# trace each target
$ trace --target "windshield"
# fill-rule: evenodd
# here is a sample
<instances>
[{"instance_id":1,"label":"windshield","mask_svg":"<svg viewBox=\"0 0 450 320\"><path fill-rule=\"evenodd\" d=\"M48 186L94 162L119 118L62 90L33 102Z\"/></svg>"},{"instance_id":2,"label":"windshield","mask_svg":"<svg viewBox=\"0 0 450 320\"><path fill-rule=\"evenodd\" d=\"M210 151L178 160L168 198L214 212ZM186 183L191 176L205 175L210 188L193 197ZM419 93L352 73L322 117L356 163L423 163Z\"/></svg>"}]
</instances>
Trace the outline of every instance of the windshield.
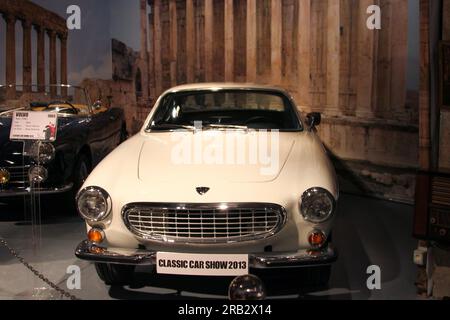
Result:
<instances>
[{"instance_id":1,"label":"windshield","mask_svg":"<svg viewBox=\"0 0 450 320\"><path fill-rule=\"evenodd\" d=\"M166 95L161 102L147 130L164 130L198 128L199 124L203 128L249 129L286 130L301 130L301 126L294 108L290 100L280 92L265 90L222 90L218 91L196 91L173 93Z\"/></svg>"},{"instance_id":2,"label":"windshield","mask_svg":"<svg viewBox=\"0 0 450 320\"><path fill-rule=\"evenodd\" d=\"M13 110L26 110L35 111L56 112L62 115L85 115L90 113L88 100L86 92L83 88L71 86L58 86L0 86L0 114L8 116Z\"/></svg>"}]
</instances>

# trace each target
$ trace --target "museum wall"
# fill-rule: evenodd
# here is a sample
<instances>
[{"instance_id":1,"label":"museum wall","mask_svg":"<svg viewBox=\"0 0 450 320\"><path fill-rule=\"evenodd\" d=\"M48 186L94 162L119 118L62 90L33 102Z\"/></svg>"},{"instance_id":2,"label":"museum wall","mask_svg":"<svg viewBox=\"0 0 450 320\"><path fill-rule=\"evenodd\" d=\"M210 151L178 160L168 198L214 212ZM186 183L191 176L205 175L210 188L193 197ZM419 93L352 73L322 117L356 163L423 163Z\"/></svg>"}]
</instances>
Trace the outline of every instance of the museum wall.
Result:
<instances>
[{"instance_id":1,"label":"museum wall","mask_svg":"<svg viewBox=\"0 0 450 320\"><path fill-rule=\"evenodd\" d=\"M369 16L366 11L372 0L342 0L338 1L316 0L284 0L280 1L262 0L154 0L148 2L150 7L147 27L142 26L144 37L141 47L148 47L148 64L140 67L148 70L149 78L142 80L150 101L154 101L159 94L171 86L190 82L221 81L249 82L276 85L286 88L296 100L301 112L319 111L325 119L318 130L331 154L344 165L340 166L341 176L349 178L347 184L351 190L411 203L414 193L414 173L418 166L418 92L407 88L408 38L408 18L409 2L401 0L378 0L382 13L382 30L370 30L365 26Z\"/></svg>"},{"instance_id":2,"label":"museum wall","mask_svg":"<svg viewBox=\"0 0 450 320\"><path fill-rule=\"evenodd\" d=\"M440 138L439 149L439 169L443 171L450 172L450 104L449 99L450 71L448 67L450 63L450 49L448 45L446 49L447 64L445 64L447 68L443 70L442 78L438 80L442 85L442 89L445 90L446 94L443 93L438 95L444 97L440 103L440 130L439 134ZM443 30L442 39L448 43L450 42L450 0L443 0Z\"/></svg>"},{"instance_id":3,"label":"museum wall","mask_svg":"<svg viewBox=\"0 0 450 320\"><path fill-rule=\"evenodd\" d=\"M410 53L408 42L410 1L400 0L187 0L140 0L140 12L135 12L141 26L139 36L142 50L133 49L126 43L111 39L112 68L110 80L100 80L93 76L82 82L95 96L125 110L128 132L136 133L156 99L164 90L179 84L195 82L220 81L248 82L276 85L287 89L295 99L301 112L319 111L323 114L323 122L317 130L337 165L342 182L343 189L406 202L413 202L415 172L418 168L419 132L417 88L409 88L408 57ZM365 26L368 18L367 6L378 3L382 11L381 30L370 30ZM42 70L56 79L66 79L68 66L55 66L57 59L53 58L46 64L37 64ZM20 6L30 7L29 1L8 1L1 2L5 12ZM440 157L441 166L448 166L450 150L443 145ZM9 62L7 83L14 83L13 64ZM8 61L14 60L13 44L7 46ZM41 21L37 14L32 22L34 26ZM443 112L442 121L449 117ZM65 56L60 52L54 57ZM57 43L61 41L56 35Z\"/></svg>"},{"instance_id":4,"label":"museum wall","mask_svg":"<svg viewBox=\"0 0 450 320\"><path fill-rule=\"evenodd\" d=\"M36 83L41 91L46 83L46 76L51 84L56 84L59 77L60 83L67 83L67 69L68 65L67 56L67 42L68 32L65 20L53 12L47 10L29 1L23 0L4 0L0 2L0 20L4 21L5 38L4 43L1 48L4 49L4 65L2 65L2 76L4 75L5 83L9 85L15 84L19 84L17 73L18 56L22 58L20 72L22 76L23 91L27 92L31 91L31 87L33 75L33 59L32 55L33 51L33 34L35 33L36 60L34 68L36 71ZM14 100L18 98L15 88L7 88L3 98L10 100ZM22 39L18 39L19 29L21 32ZM56 90L52 87L52 91Z\"/></svg>"}]
</instances>

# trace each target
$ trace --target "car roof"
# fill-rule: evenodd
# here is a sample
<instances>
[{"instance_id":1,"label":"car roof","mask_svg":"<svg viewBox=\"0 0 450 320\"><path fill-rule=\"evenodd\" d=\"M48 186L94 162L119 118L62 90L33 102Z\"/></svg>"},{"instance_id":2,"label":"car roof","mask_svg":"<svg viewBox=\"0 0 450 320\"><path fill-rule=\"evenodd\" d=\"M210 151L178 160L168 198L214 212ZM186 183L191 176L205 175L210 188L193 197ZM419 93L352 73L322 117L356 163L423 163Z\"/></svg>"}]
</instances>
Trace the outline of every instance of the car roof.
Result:
<instances>
[{"instance_id":1,"label":"car roof","mask_svg":"<svg viewBox=\"0 0 450 320\"><path fill-rule=\"evenodd\" d=\"M241 83L219 82L211 82L209 83L203 83L187 84L174 87L166 91L165 93L173 93L190 91L209 90L213 91L220 90L234 89L239 90L259 90L276 91L284 94L290 96L284 89L278 87L265 85L256 84L248 83Z\"/></svg>"}]
</instances>

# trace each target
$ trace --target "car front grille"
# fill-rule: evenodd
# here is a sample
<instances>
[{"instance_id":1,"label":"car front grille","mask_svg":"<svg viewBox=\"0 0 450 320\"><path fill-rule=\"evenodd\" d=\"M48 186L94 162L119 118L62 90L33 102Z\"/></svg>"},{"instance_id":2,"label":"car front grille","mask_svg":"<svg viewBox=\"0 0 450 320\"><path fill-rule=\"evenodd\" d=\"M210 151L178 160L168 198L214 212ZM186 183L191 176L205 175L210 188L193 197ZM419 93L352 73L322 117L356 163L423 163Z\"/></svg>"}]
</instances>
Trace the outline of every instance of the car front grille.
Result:
<instances>
[{"instance_id":1,"label":"car front grille","mask_svg":"<svg viewBox=\"0 0 450 320\"><path fill-rule=\"evenodd\" d=\"M272 204L246 204L242 203L232 204L174 204L152 203L134 203L125 206L122 211L124 221L129 230L142 239L166 242L170 241L188 243L224 243L248 241L258 239L266 238L275 234L283 227L286 219L286 212L281 206Z\"/></svg>"},{"instance_id":2,"label":"car front grille","mask_svg":"<svg viewBox=\"0 0 450 320\"><path fill-rule=\"evenodd\" d=\"M28 171L30 167L31 166L16 166L12 167L6 167L5 169L9 171L10 175L10 179L9 184L15 186L20 185L24 185L28 183Z\"/></svg>"}]
</instances>

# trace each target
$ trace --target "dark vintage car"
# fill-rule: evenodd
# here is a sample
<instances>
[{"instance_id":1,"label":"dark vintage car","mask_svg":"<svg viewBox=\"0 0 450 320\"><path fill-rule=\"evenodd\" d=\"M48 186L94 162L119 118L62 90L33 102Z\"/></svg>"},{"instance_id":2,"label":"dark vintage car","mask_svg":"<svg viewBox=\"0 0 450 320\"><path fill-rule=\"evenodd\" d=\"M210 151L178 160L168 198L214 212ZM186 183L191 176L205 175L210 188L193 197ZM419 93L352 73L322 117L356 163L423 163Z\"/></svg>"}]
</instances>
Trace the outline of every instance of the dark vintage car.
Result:
<instances>
[{"instance_id":1,"label":"dark vintage car","mask_svg":"<svg viewBox=\"0 0 450 320\"><path fill-rule=\"evenodd\" d=\"M64 85L54 85L41 90L35 87L24 90L18 87L10 87L0 86L0 197L9 197L29 194L31 190L36 194L50 194L61 193L71 190L76 192L93 168L109 153L127 137L123 110L119 108L110 108L98 101L92 103L86 89L80 87ZM58 114L57 136L55 142L15 141L10 141L10 133L13 111L30 111L53 112ZM10 99L12 88L14 99Z\"/></svg>"}]
</instances>

